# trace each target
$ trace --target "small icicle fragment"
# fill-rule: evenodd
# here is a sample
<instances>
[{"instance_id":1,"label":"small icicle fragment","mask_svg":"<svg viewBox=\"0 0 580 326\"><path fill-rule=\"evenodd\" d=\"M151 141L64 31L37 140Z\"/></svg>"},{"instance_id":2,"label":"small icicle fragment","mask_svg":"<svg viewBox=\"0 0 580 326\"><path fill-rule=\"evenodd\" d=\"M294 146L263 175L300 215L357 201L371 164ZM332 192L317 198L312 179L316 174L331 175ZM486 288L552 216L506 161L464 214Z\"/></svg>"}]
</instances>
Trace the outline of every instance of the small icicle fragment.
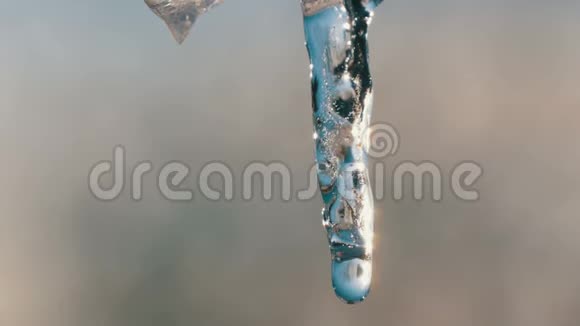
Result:
<instances>
[{"instance_id":1,"label":"small icicle fragment","mask_svg":"<svg viewBox=\"0 0 580 326\"><path fill-rule=\"evenodd\" d=\"M215 6L223 2L223 0L145 0L145 2L154 13L164 21L167 25L176 41L181 45L187 37L196 20L199 16Z\"/></svg>"}]
</instances>

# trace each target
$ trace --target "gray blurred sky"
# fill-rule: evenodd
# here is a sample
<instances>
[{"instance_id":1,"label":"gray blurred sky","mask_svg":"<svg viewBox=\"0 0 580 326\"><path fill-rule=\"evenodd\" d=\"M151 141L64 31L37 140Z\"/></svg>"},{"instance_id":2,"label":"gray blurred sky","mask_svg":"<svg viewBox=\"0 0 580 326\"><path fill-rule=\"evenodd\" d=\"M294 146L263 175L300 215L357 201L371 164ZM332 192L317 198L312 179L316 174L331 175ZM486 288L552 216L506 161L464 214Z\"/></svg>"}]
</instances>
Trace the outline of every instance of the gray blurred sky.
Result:
<instances>
[{"instance_id":1,"label":"gray blurred sky","mask_svg":"<svg viewBox=\"0 0 580 326\"><path fill-rule=\"evenodd\" d=\"M401 151L387 162L390 166L405 160L432 160L447 170L463 159L482 163L486 174L479 184L482 199L476 203L462 203L448 194L442 203L385 200L378 203L375 286L368 303L348 308L335 299L329 282L329 259L319 214L322 201L298 202L208 202L199 195L190 203L163 202L149 179L142 203L131 202L127 192L115 203L98 202L89 194L86 181L90 166L110 157L116 143L126 146L129 164L150 159L157 165L177 159L199 168L207 161L222 160L239 172L249 161L283 160L296 171L296 185L304 184L313 156L308 69L299 4L292 1L229 1L200 19L185 46L177 46L160 20L140 1L95 1L15 1L5 4L0 14L0 180L0 324L26 326L288 325L573 326L580 324L580 241L579 198L580 192L580 149L577 143L580 99L580 4L572 1L426 1L386 1L378 10L370 36L375 93L375 121L391 122L401 134Z\"/></svg>"}]
</instances>

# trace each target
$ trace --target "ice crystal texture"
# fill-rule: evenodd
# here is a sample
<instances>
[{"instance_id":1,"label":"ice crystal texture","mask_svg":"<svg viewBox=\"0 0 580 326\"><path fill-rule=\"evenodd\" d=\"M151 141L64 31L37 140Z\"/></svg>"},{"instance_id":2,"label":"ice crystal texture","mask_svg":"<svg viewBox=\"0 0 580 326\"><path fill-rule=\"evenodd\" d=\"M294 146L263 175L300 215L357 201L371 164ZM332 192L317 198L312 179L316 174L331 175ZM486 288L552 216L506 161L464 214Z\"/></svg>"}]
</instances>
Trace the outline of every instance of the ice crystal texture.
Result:
<instances>
[{"instance_id":1,"label":"ice crystal texture","mask_svg":"<svg viewBox=\"0 0 580 326\"><path fill-rule=\"evenodd\" d=\"M331 256L331 270L333 287L337 295L347 303L363 302L370 292L372 273L372 254L374 217L373 198L370 186L367 159L373 92L368 60L367 30L373 16L373 10L382 0L302 0L306 43L311 63L311 81L318 180L324 203L323 222L328 238Z\"/></svg>"}]
</instances>

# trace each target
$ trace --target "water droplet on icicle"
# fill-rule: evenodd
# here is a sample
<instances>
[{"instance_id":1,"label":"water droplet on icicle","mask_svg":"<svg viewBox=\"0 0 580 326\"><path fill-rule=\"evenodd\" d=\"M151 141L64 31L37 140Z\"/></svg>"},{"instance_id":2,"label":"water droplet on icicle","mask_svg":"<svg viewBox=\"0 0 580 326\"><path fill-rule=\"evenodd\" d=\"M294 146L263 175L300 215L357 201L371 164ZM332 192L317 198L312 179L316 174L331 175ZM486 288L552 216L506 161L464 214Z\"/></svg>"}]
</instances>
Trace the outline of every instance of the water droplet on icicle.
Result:
<instances>
[{"instance_id":1,"label":"water droplet on icicle","mask_svg":"<svg viewBox=\"0 0 580 326\"><path fill-rule=\"evenodd\" d=\"M180 44L184 42L198 17L213 7L223 2L223 0L145 0L145 2L153 12L163 20L167 25L176 41Z\"/></svg>"},{"instance_id":2,"label":"water droplet on icicle","mask_svg":"<svg viewBox=\"0 0 580 326\"><path fill-rule=\"evenodd\" d=\"M334 289L337 295L349 304L354 304L363 301L369 294L371 288L372 276L372 261L358 258L355 258L350 260L340 261L333 260L332 265L332 281Z\"/></svg>"}]
</instances>

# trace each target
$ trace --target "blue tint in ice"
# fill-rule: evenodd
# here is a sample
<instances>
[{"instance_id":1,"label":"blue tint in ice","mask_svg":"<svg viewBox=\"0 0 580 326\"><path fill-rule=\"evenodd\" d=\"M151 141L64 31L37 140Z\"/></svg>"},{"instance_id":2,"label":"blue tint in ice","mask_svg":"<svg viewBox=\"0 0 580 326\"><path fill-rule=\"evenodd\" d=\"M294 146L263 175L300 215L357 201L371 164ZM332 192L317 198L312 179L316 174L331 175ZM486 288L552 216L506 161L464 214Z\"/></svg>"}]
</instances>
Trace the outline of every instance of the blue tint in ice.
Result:
<instances>
[{"instance_id":1,"label":"blue tint in ice","mask_svg":"<svg viewBox=\"0 0 580 326\"><path fill-rule=\"evenodd\" d=\"M311 79L313 110L313 119L316 135L316 154L319 184L325 206L323 212L323 223L327 232L331 255L332 282L336 294L347 303L361 302L367 297L371 288L374 211L367 162L369 128L372 108L372 83L368 63L367 30L373 16L373 9L383 0L302 0L306 42L311 64Z\"/></svg>"}]
</instances>

